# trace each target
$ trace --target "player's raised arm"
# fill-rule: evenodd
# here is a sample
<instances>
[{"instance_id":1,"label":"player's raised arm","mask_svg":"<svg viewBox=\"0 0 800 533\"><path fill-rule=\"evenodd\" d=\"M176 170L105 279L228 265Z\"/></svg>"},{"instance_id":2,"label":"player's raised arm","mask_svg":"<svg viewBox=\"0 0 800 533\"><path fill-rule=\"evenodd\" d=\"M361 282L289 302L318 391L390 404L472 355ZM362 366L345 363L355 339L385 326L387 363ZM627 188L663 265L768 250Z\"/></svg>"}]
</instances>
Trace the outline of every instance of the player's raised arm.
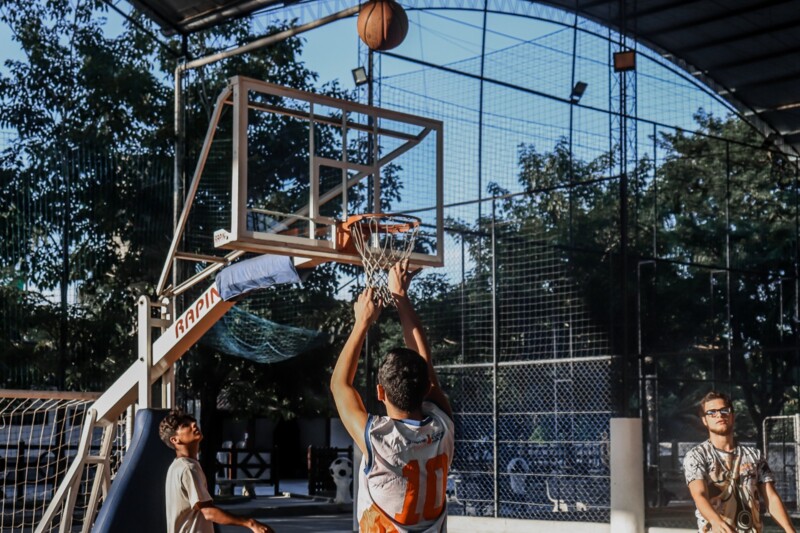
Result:
<instances>
[{"instance_id":1,"label":"player's raised arm","mask_svg":"<svg viewBox=\"0 0 800 533\"><path fill-rule=\"evenodd\" d=\"M431 384L431 388L426 398L437 405L452 419L453 415L449 400L440 386L433 364L429 345L422 325L408 295L408 289L413 278L420 270L410 271L407 259L395 264L390 271L388 285L397 307L405 341L407 347L417 352L424 358L428 365L429 377Z\"/></svg>"},{"instance_id":2,"label":"player's raised arm","mask_svg":"<svg viewBox=\"0 0 800 533\"><path fill-rule=\"evenodd\" d=\"M360 294L354 306L355 322L351 333L340 354L333 372L330 385L337 410L345 427L362 453L367 453L364 432L368 415L360 395L353 385L362 348L369 328L378 317L382 308L373 302L373 289L369 288Z\"/></svg>"}]
</instances>

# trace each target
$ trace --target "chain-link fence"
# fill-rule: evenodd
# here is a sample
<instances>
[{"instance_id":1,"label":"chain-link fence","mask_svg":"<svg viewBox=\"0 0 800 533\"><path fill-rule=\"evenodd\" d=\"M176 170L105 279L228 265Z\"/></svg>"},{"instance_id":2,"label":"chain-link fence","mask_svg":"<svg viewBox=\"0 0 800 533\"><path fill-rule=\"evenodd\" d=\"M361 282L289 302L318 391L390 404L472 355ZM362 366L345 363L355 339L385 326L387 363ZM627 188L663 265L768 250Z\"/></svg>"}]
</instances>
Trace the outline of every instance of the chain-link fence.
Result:
<instances>
[{"instance_id":1,"label":"chain-link fence","mask_svg":"<svg viewBox=\"0 0 800 533\"><path fill-rule=\"evenodd\" d=\"M800 473L797 460L800 449L800 415L795 414L790 416L778 416L766 418L763 422L763 433L764 437L763 448L774 477L776 489L784 500L795 503L793 511L799 511L797 494L800 489Z\"/></svg>"},{"instance_id":2,"label":"chain-link fence","mask_svg":"<svg viewBox=\"0 0 800 533\"><path fill-rule=\"evenodd\" d=\"M597 398L608 398L613 357L597 357L578 360L546 360L499 364L495 369L491 364L445 367L440 369L443 385L451 393L455 411L456 433L456 454L450 474L450 514L472 516L494 516L525 519L574 520L606 522L609 517L609 477L608 448L610 408L599 409Z\"/></svg>"},{"instance_id":3,"label":"chain-link fence","mask_svg":"<svg viewBox=\"0 0 800 533\"><path fill-rule=\"evenodd\" d=\"M541 233L519 231L519 220L488 220L475 231L451 231L450 236L455 244L443 277L450 282L436 303L422 302L421 314L436 350L440 378L454 405L456 428L456 451L448 486L451 513L457 515L502 517L523 519L608 522L609 518L609 421L615 408L614 386L619 376L618 357L613 356L607 336L592 318L579 284L574 279L575 262Z\"/></svg>"},{"instance_id":4,"label":"chain-link fence","mask_svg":"<svg viewBox=\"0 0 800 533\"><path fill-rule=\"evenodd\" d=\"M800 403L800 354L798 336L798 237L800 196L797 155L773 143L657 55L638 47L636 74L625 76L626 96L621 95L622 78L610 69L609 55L615 48L614 34L579 18L573 28L555 23L551 33L493 48L485 70L474 57L439 67L430 64L381 80L381 105L441 119L446 125L446 210L453 234L447 243L446 279L461 292L449 289L443 297L458 316L432 313L425 316L432 333L447 338L436 347L451 369L464 368L468 418L459 413L461 449L486 448L456 459L456 467L470 472L472 488L458 491L472 497L463 513L505 516L567 516L552 509L584 502L592 510L603 506L572 496L556 497L553 479L538 477L529 507L510 509L509 463L518 456L531 468L524 450L513 456L500 444L502 409L492 395L499 392L502 363L616 356L616 369L606 381L609 396L593 395L597 411L643 417L648 524L693 527L693 505L683 477L682 461L687 449L708 437L697 415L696 402L711 388L732 394L737 413L737 437L744 442L763 443L761 421L768 416L793 414ZM382 57L383 71L402 70L403 64L421 66L413 55L397 52ZM572 85L561 78L569 72L589 86L580 102L559 100ZM487 17L482 30L488 43L501 31L502 19ZM551 514L535 515L533 500L552 504ZM561 382L530 382L537 395ZM794 491L781 484L792 507ZM469 458L484 456L484 463L476 468ZM604 519L588 513L573 518ZM595 432L594 441L603 442L602 432ZM785 461L769 458L783 469ZM517 460L511 470L525 469Z\"/></svg>"}]
</instances>

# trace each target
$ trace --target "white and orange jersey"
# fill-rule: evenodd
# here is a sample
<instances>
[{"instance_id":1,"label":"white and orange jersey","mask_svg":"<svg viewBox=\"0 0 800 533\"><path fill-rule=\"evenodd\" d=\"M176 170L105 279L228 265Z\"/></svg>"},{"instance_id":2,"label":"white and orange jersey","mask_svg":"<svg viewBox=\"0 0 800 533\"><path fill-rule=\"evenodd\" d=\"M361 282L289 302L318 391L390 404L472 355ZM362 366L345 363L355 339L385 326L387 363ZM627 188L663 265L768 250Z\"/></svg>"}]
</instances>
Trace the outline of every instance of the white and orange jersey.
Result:
<instances>
[{"instance_id":1,"label":"white and orange jersey","mask_svg":"<svg viewBox=\"0 0 800 533\"><path fill-rule=\"evenodd\" d=\"M370 415L365 430L366 451L359 470L359 486L357 508L360 532L367 533L446 532L446 492L447 476L454 452L454 423L441 409L431 402L424 402L422 408L424 420L396 420L388 417Z\"/></svg>"}]
</instances>

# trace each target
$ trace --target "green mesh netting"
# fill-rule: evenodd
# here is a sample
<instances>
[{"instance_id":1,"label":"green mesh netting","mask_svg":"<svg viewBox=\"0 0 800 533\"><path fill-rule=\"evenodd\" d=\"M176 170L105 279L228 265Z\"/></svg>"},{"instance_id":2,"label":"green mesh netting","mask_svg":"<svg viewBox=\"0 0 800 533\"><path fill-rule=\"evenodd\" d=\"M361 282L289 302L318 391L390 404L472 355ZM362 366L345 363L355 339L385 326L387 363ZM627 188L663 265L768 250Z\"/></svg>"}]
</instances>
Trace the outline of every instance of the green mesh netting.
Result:
<instances>
[{"instance_id":1,"label":"green mesh netting","mask_svg":"<svg viewBox=\"0 0 800 533\"><path fill-rule=\"evenodd\" d=\"M271 363L283 361L296 356L327 341L328 335L322 332L292 326L282 325L234 307L199 341L226 354L244 358L261 363Z\"/></svg>"}]
</instances>

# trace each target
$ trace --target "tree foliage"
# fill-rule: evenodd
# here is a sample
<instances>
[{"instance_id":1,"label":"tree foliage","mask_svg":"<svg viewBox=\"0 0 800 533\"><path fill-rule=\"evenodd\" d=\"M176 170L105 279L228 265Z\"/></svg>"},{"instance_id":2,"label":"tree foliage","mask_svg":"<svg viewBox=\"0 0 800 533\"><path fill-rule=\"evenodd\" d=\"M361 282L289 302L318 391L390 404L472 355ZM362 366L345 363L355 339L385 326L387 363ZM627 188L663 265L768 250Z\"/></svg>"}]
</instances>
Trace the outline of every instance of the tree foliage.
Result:
<instances>
[{"instance_id":1,"label":"tree foliage","mask_svg":"<svg viewBox=\"0 0 800 533\"><path fill-rule=\"evenodd\" d=\"M789 297L796 289L797 206L797 168L776 150L761 149L762 137L738 118L719 119L701 112L697 113L698 133L662 134L658 145L668 153L665 163L658 168L657 254L677 263L657 266L657 318L650 321L647 333L654 351L682 352L679 356L662 357L661 376L683 376L663 398L680 405L687 420L694 406L680 400L698 396L697 385L690 385L691 378L703 380L701 387L727 388L741 403L739 422L760 441L762 418L780 414L787 405L795 410L797 392L794 377L800 369L795 345L797 332Z\"/></svg>"},{"instance_id":2,"label":"tree foliage","mask_svg":"<svg viewBox=\"0 0 800 533\"><path fill-rule=\"evenodd\" d=\"M98 387L97 377L110 370L112 375L129 361L121 354L131 354L130 324L136 296L153 272L146 261L145 245L152 237L134 207L145 201L155 202L153 214L165 212L144 182L151 185L168 149L161 118L169 92L150 63L154 45L151 40L132 40L128 32L112 39L103 33L105 6L103 2L56 2L6 2L0 10L0 20L9 27L24 58L5 61L0 76L0 128L13 131L14 141L4 148L0 162L0 200L5 238L0 259L4 272L29 293L38 293L43 317L35 323L21 322L18 332L3 338L3 350L27 350L45 371L42 381L27 386ZM13 307L3 307L4 318L16 324ZM50 364L54 354L60 353L60 364ZM125 317L121 323L110 322L107 317ZM78 292L77 303L68 293Z\"/></svg>"},{"instance_id":3,"label":"tree foliage","mask_svg":"<svg viewBox=\"0 0 800 533\"><path fill-rule=\"evenodd\" d=\"M157 32L143 16L111 37L105 32L107 5L103 2L6 2L0 12L1 21L9 26L24 58L5 62L0 81L0 127L14 132L14 141L3 150L0 229L19 238L7 240L0 258L9 292L16 286L20 295L2 308L6 318L17 327L2 337L6 353L30 353L28 361L46 372L39 386L67 386L71 388L101 388L134 358L135 302L140 294L152 294L171 237L173 126L172 75L178 63L178 42L170 40L165 48L139 27ZM187 162L191 166L205 133L217 95L232 74L250 76L305 90L316 90L316 75L301 62L302 40L294 38L247 55L234 57L192 73L184 84ZM307 173L307 150L302 133L286 122L256 122L252 147L264 156L257 160L254 184L265 199L286 188L276 177L300 168ZM302 292L293 294L303 305L285 305L289 297L273 296L286 312L267 312L267 317L319 328L324 310L336 304L319 305L316 312L305 312L312 302L332 300L336 273L328 266L315 271ZM254 36L247 22L240 22L191 36L187 47L195 57L252 40ZM243 367L238 360L217 373L232 382L238 373L269 375L263 366ZM288 29L289 23L278 23L265 30L269 33ZM189 380L190 391L203 388L203 378ZM347 96L334 84L322 90L338 96ZM17 321L20 315L36 314L38 321ZM296 202L303 190L295 190L287 202ZM39 294L36 306L28 303L30 294ZM280 405L285 398L272 398L274 405ZM209 375L201 368L196 375ZM59 363L65 367L59 377Z\"/></svg>"}]
</instances>

